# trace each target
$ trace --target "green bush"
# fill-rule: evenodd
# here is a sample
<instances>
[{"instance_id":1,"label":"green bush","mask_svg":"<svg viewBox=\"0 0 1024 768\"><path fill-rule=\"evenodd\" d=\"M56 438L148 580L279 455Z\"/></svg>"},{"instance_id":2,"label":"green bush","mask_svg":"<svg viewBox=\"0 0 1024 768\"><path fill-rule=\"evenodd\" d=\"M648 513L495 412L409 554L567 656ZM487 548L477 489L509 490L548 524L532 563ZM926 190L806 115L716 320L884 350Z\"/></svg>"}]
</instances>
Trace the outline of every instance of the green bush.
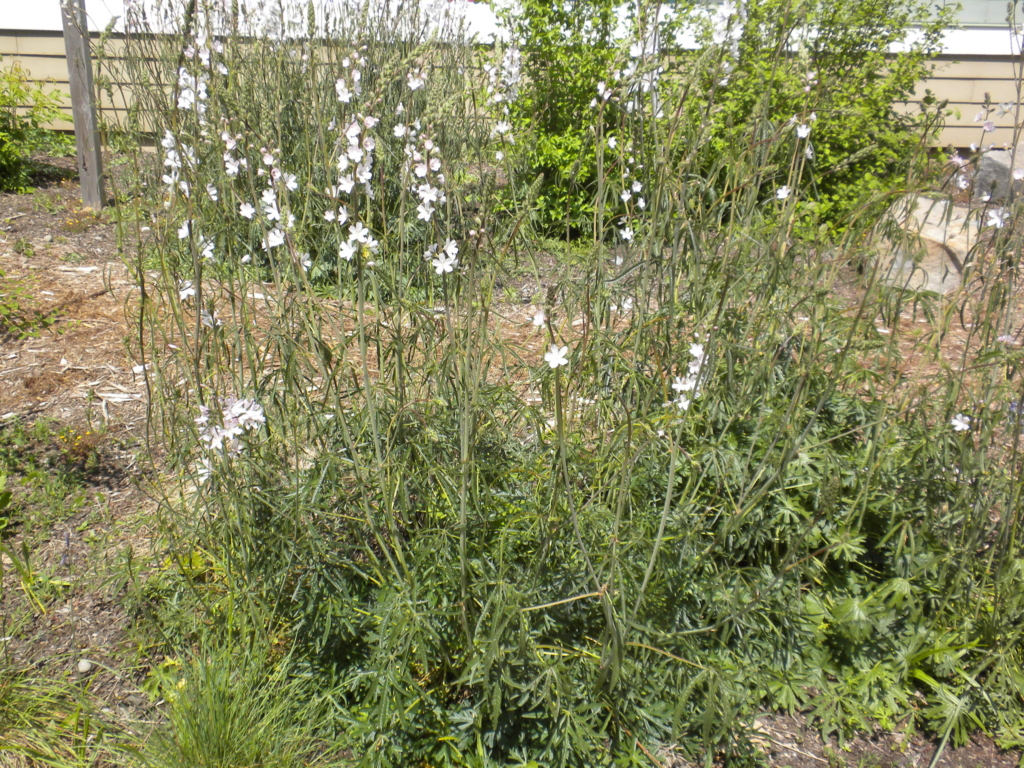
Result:
<instances>
[{"instance_id":1,"label":"green bush","mask_svg":"<svg viewBox=\"0 0 1024 768\"><path fill-rule=\"evenodd\" d=\"M813 127L806 154L790 169L791 144L783 143L770 155L764 178L767 196L783 183L805 182L803 219L835 226L860 202L906 175L912 148L939 127L934 102L929 113L908 116L900 107L930 70L929 60L940 52L941 32L949 26L951 14L915 0L876 0L854 4L839 0L757 0L737 6L727 2L708 14L702 6L675 5L677 15L657 21L635 12L626 20L634 39L657 38L670 57L657 57L664 70L647 76L660 94L662 111L683 110L691 124L709 123L712 137L703 150L710 159L722 155L726 147L745 138L749 125L799 123ZM617 77L637 63L615 36L615 5L611 0L525 0L506 15L515 43L521 48L524 74L523 98L509 111L518 130L530 136L523 158L524 180L543 176L537 195L536 221L549 232L570 226L575 235L590 228L599 173L595 140L597 127L609 132L619 123L613 108L594 110L600 82L614 89ZM675 91L670 82L699 58L717 59L717 65L705 69L704 89L713 92L711 104ZM700 51L672 50L672 40L679 39L685 23L698 30L706 47ZM620 88L611 102L625 108L634 97ZM687 157L695 148L680 141L673 149L677 156Z\"/></svg>"},{"instance_id":2,"label":"green bush","mask_svg":"<svg viewBox=\"0 0 1024 768\"><path fill-rule=\"evenodd\" d=\"M28 161L34 151L52 146L54 142L44 126L60 116L59 106L63 100L59 92L46 93L40 83L32 84L29 72L16 62L10 66L0 69L0 191L23 192L29 188L31 179L31 167ZM61 148L65 148L65 142L58 142Z\"/></svg>"}]
</instances>

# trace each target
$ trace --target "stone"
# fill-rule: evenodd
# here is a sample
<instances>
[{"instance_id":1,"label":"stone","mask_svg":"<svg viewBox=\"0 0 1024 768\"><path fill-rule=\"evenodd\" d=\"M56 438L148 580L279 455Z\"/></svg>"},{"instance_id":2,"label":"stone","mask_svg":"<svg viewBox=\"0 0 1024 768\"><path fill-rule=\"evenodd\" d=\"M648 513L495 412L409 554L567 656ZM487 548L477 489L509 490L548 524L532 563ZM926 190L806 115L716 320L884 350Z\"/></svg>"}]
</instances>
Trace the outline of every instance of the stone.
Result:
<instances>
[{"instance_id":1,"label":"stone","mask_svg":"<svg viewBox=\"0 0 1024 768\"><path fill-rule=\"evenodd\" d=\"M1024 171L1024 145L1018 147L1015 157L1011 157L1011 151L1004 149L992 149L982 153L973 182L972 199L976 202L986 202L1001 203L1006 201L1009 197L1011 186L1019 193L1021 189L1021 181L1013 179L1014 171Z\"/></svg>"},{"instance_id":2,"label":"stone","mask_svg":"<svg viewBox=\"0 0 1024 768\"><path fill-rule=\"evenodd\" d=\"M48 234L43 237L43 241L47 243L51 243L53 240L53 236L49 234Z\"/></svg>"},{"instance_id":3,"label":"stone","mask_svg":"<svg viewBox=\"0 0 1024 768\"><path fill-rule=\"evenodd\" d=\"M972 249L976 247L980 233L977 216L969 217L969 208L953 205L949 200L934 200L921 196L905 198L890 209L890 214L903 231L895 241L892 235L880 242L881 276L885 282L914 290L947 293L957 289L962 283L964 269L970 262Z\"/></svg>"},{"instance_id":4,"label":"stone","mask_svg":"<svg viewBox=\"0 0 1024 768\"><path fill-rule=\"evenodd\" d=\"M92 662L86 659L81 659L78 663L77 668L79 673L83 675L89 674L92 670L94 666Z\"/></svg>"}]
</instances>

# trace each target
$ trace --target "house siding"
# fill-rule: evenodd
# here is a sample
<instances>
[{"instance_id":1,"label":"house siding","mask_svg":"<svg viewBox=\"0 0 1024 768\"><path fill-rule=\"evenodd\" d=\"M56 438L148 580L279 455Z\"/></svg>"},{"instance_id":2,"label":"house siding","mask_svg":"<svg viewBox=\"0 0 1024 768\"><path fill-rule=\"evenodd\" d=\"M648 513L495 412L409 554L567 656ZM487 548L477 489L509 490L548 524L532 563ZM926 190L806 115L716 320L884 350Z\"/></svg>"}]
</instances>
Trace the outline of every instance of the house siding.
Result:
<instances>
[{"instance_id":1,"label":"house siding","mask_svg":"<svg viewBox=\"0 0 1024 768\"><path fill-rule=\"evenodd\" d=\"M939 99L947 99L952 113L946 117L945 125L936 142L939 146L969 147L972 143L1001 145L1013 141L1013 112L1002 117L989 116L997 127L996 131L985 135L974 118L981 109L988 93L991 104L1019 101L1016 71L1020 66L1020 58L1008 55L961 55L942 55L937 61L934 74L920 83L915 93L916 99L920 99L928 89ZM37 80L50 80L43 86L46 91L55 90L67 94L69 87L62 33L51 31L0 30L0 67L7 67L17 61ZM124 97L120 88L114 87L113 98L103 93L102 102L105 117L115 122L125 114ZM62 110L65 116L51 126L59 130L73 130L69 99ZM918 111L918 100L899 105L901 110L913 113ZM110 41L110 48L116 50L119 41L115 38Z\"/></svg>"}]
</instances>

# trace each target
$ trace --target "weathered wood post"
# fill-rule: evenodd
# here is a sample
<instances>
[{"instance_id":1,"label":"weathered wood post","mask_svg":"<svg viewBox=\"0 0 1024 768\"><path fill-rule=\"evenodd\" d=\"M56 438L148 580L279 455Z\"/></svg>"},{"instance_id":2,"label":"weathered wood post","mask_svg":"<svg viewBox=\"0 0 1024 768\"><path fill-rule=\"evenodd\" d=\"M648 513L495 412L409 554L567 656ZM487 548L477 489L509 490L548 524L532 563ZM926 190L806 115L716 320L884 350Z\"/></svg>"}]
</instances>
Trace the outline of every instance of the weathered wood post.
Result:
<instances>
[{"instance_id":1,"label":"weathered wood post","mask_svg":"<svg viewBox=\"0 0 1024 768\"><path fill-rule=\"evenodd\" d=\"M80 175L82 201L87 206L99 211L105 202L99 134L95 112L93 80L84 0L60 0L65 46L69 74L73 119L76 137L77 158Z\"/></svg>"}]
</instances>

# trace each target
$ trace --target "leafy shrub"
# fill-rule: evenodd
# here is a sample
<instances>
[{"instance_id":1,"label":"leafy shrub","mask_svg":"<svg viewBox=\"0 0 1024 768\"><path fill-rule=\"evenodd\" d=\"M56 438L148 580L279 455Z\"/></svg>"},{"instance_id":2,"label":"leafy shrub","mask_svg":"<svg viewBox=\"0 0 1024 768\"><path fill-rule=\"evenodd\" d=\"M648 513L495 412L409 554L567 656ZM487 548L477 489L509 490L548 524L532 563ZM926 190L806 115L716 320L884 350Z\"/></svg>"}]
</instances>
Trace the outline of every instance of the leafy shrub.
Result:
<instances>
[{"instance_id":1,"label":"leafy shrub","mask_svg":"<svg viewBox=\"0 0 1024 768\"><path fill-rule=\"evenodd\" d=\"M683 109L692 123L710 121L712 136L706 152L720 156L731 143L742 140L752 122L813 124L813 137L796 168L788 169L789 145L779 146L770 161L771 190L795 177L805 181L806 220L837 224L861 201L906 175L911 148L925 133L939 129L935 103L922 116L907 115L900 107L930 70L929 60L941 51L941 32L949 26L951 14L915 0L881 0L852 4L834 0L758 0L748 3L726 3L709 12L702 7L676 6L676 15L655 19L633 11L627 20L634 40L657 40L671 55L657 59L664 73L658 86L658 71L644 75L655 90L662 89L662 110ZM523 169L527 179L544 176L537 194L537 220L545 231L569 224L575 234L590 227L599 174L594 128L612 129L615 118L593 107L601 84L610 85L626 66L622 41L616 37L616 4L610 0L555 2L526 0L506 13L514 41L522 49L525 97L510 111L519 129L529 135ZM712 50L719 66L707 68L704 87L714 92L712 108L700 99L673 100L674 88L667 81L691 60ZM695 28L709 48L702 52L674 49L673 40L692 38ZM673 150L684 156L694 149L682 142ZM653 45L634 43L634 49L650 49ZM779 57L780 45L792 53Z\"/></svg>"},{"instance_id":2,"label":"leafy shrub","mask_svg":"<svg viewBox=\"0 0 1024 768\"><path fill-rule=\"evenodd\" d=\"M59 107L63 99L58 92L45 93L40 83L31 85L30 74L16 61L11 66L0 69L0 191L20 192L29 189L30 171L28 159L33 152L53 143L43 126L58 118L60 114Z\"/></svg>"}]
</instances>

